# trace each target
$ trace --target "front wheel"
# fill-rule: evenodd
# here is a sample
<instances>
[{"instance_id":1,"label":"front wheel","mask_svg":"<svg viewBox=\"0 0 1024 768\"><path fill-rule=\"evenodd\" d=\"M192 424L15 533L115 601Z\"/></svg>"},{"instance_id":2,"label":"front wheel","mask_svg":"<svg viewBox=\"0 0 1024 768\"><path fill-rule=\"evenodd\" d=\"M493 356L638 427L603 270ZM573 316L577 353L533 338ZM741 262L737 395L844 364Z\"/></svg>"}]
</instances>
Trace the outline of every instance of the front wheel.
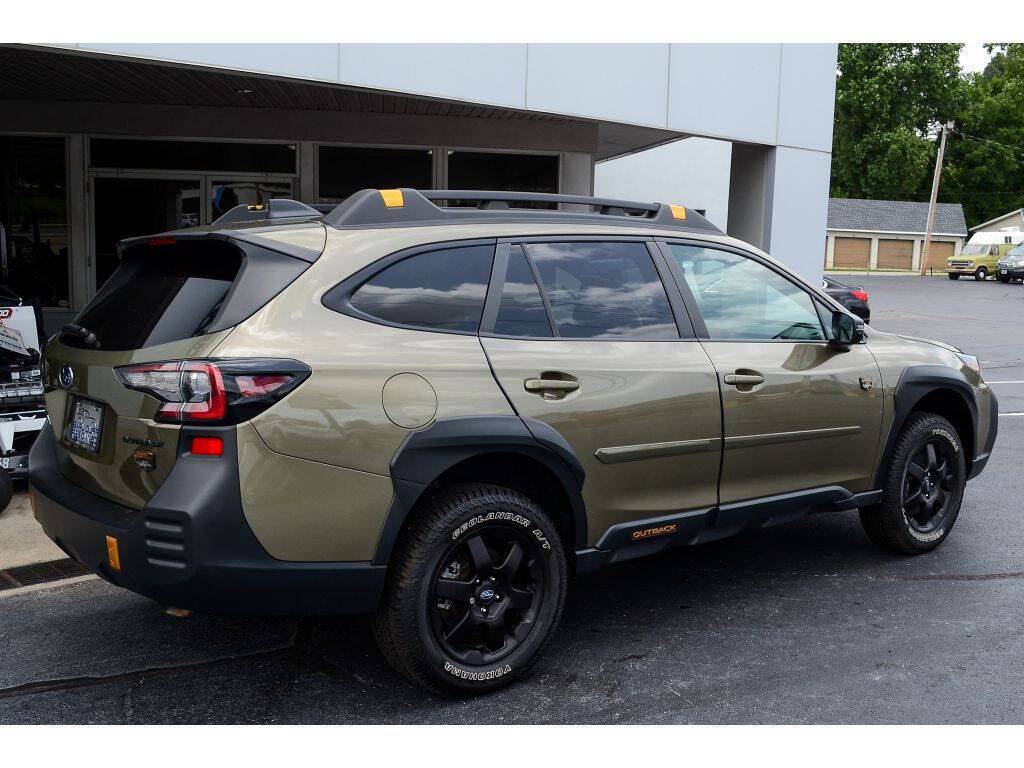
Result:
<instances>
[{"instance_id":1,"label":"front wheel","mask_svg":"<svg viewBox=\"0 0 1024 768\"><path fill-rule=\"evenodd\" d=\"M960 275L956 273L948 273L948 276L950 280L958 280L960 276Z\"/></svg>"},{"instance_id":2,"label":"front wheel","mask_svg":"<svg viewBox=\"0 0 1024 768\"><path fill-rule=\"evenodd\" d=\"M392 666L419 684L436 691L464 695L482 693L501 687L526 671L548 641L558 623L565 598L567 571L565 557L556 528L541 507L532 499L516 491L486 484L464 484L444 488L428 499L396 545L383 598L373 626L380 649Z\"/></svg>"},{"instance_id":3,"label":"front wheel","mask_svg":"<svg viewBox=\"0 0 1024 768\"><path fill-rule=\"evenodd\" d=\"M988 272L986 268L982 266L983 267L978 267L974 274L974 278L978 281L982 281L986 280L988 276Z\"/></svg>"},{"instance_id":4,"label":"front wheel","mask_svg":"<svg viewBox=\"0 0 1024 768\"><path fill-rule=\"evenodd\" d=\"M917 554L929 551L940 545L949 534L958 516L966 483L966 466L961 442L955 429L947 419L935 414L922 412L912 415L900 433L884 475L882 503L877 507L861 510L860 519L869 538L881 547L903 554Z\"/></svg>"}]
</instances>

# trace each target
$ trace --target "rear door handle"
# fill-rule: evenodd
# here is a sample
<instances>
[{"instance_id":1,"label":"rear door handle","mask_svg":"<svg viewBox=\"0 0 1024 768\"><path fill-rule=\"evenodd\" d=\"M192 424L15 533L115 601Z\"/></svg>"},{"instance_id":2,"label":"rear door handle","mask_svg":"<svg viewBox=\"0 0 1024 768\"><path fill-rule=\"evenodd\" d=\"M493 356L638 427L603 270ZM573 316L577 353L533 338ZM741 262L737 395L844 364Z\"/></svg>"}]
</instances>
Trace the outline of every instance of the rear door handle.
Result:
<instances>
[{"instance_id":1,"label":"rear door handle","mask_svg":"<svg viewBox=\"0 0 1024 768\"><path fill-rule=\"evenodd\" d=\"M534 392L558 392L560 393L574 391L580 388L579 381L555 379L526 379L524 383L527 391Z\"/></svg>"},{"instance_id":2,"label":"rear door handle","mask_svg":"<svg viewBox=\"0 0 1024 768\"><path fill-rule=\"evenodd\" d=\"M734 385L752 385L764 383L764 377L759 374L735 374L725 374L723 380L725 384Z\"/></svg>"}]
</instances>

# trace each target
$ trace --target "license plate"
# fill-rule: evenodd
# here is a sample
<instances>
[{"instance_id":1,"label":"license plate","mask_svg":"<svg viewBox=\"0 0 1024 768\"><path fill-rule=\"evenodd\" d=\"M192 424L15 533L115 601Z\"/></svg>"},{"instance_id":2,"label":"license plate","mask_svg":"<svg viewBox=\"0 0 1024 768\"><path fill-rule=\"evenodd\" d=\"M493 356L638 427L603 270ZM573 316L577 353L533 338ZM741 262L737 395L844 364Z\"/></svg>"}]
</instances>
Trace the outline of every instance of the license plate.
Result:
<instances>
[{"instance_id":1,"label":"license plate","mask_svg":"<svg viewBox=\"0 0 1024 768\"><path fill-rule=\"evenodd\" d=\"M1007 270L1001 270L1001 274L1005 275L1007 274Z\"/></svg>"},{"instance_id":2,"label":"license plate","mask_svg":"<svg viewBox=\"0 0 1024 768\"><path fill-rule=\"evenodd\" d=\"M71 417L68 424L65 437L68 443L94 453L99 451L102 429L103 405L84 398L74 397L71 406Z\"/></svg>"}]
</instances>

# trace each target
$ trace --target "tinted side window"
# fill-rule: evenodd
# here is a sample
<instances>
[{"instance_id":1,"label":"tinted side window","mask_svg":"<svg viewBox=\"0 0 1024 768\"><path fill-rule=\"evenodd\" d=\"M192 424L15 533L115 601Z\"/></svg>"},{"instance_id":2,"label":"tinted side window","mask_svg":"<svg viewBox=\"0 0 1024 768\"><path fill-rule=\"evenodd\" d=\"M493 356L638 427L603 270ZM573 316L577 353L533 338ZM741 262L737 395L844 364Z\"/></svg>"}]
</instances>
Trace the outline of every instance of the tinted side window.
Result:
<instances>
[{"instance_id":1,"label":"tinted side window","mask_svg":"<svg viewBox=\"0 0 1024 768\"><path fill-rule=\"evenodd\" d=\"M478 329L491 268L494 248L491 244L443 249L416 254L387 267L363 284L349 299L352 307L370 316L395 324L474 333Z\"/></svg>"},{"instance_id":2,"label":"tinted side window","mask_svg":"<svg viewBox=\"0 0 1024 768\"><path fill-rule=\"evenodd\" d=\"M672 244L670 248L698 305L711 339L764 339L821 340L825 338L820 320L809 294L798 286L757 261L734 253L709 248Z\"/></svg>"},{"instance_id":3,"label":"tinted side window","mask_svg":"<svg viewBox=\"0 0 1024 768\"><path fill-rule=\"evenodd\" d=\"M646 246L638 242L569 242L528 244L523 247L536 266L551 309L558 336L566 338L601 338L672 339L680 338L666 293Z\"/></svg>"},{"instance_id":4,"label":"tinted side window","mask_svg":"<svg viewBox=\"0 0 1024 768\"><path fill-rule=\"evenodd\" d=\"M520 246L513 246L510 251L504 285L494 330L496 334L520 337L536 337L551 338L553 334L542 298L531 269Z\"/></svg>"}]
</instances>

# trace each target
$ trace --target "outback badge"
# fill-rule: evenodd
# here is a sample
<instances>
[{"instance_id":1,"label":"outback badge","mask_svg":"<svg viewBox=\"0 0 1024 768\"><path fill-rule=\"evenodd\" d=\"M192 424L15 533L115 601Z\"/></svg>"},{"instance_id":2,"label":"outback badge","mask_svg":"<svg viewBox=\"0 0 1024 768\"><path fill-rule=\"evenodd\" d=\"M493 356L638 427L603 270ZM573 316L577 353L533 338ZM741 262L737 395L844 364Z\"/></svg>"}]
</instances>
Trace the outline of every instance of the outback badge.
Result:
<instances>
[{"instance_id":1,"label":"outback badge","mask_svg":"<svg viewBox=\"0 0 1024 768\"><path fill-rule=\"evenodd\" d=\"M134 451L132 455L139 469L149 472L155 470L155 456L154 452L143 448L139 448Z\"/></svg>"}]
</instances>

